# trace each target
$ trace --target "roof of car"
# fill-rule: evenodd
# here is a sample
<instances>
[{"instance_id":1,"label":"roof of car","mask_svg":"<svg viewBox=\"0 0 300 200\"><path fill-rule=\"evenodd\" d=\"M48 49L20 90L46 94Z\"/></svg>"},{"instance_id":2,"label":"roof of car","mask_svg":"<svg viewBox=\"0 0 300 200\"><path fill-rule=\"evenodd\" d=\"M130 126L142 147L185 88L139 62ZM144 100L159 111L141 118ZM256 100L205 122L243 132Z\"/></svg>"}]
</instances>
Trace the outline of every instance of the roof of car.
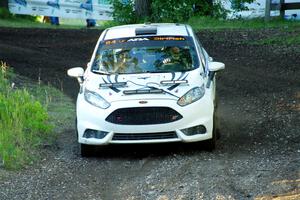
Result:
<instances>
[{"instance_id":1,"label":"roof of car","mask_svg":"<svg viewBox=\"0 0 300 200\"><path fill-rule=\"evenodd\" d=\"M190 36L189 32L190 26L184 24L164 23L157 23L153 24L137 24L118 26L107 29L104 40L120 38L135 37L137 36L136 31L137 29L141 30L144 29L148 29L148 30L152 29L156 29L156 33L152 35L162 36L160 35L177 36ZM137 35L142 37L142 34Z\"/></svg>"}]
</instances>

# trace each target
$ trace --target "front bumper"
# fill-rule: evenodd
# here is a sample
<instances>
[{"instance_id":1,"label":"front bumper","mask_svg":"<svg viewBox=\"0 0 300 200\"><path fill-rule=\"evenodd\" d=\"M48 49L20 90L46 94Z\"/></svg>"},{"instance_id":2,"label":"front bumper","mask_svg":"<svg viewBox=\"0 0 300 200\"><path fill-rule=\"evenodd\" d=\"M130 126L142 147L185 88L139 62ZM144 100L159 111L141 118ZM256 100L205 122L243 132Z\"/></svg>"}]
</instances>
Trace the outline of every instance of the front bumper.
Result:
<instances>
[{"instance_id":1,"label":"front bumper","mask_svg":"<svg viewBox=\"0 0 300 200\"><path fill-rule=\"evenodd\" d=\"M103 109L95 107L84 100L82 95L79 95L77 101L77 118L78 142L80 143L94 145L120 144L133 143L153 143L176 142L193 142L205 140L212 138L213 122L213 111L214 107L209 95L205 96L201 99L187 106L183 107L179 106L176 100L172 99L142 99L148 102L146 106L153 107L163 107L161 106L169 107L181 114L183 118L173 122L161 124L141 125L125 125L115 124L105 121L108 115L117 109L127 107L125 108L136 107L145 107L145 105L141 105L138 103L141 99L126 101L113 102L108 109ZM119 137L114 137L115 135L122 136L122 134L126 135L130 134L132 136L141 134L145 135L149 134L162 134L172 132L174 133L174 137L161 138L157 137L156 138L146 137L138 139L135 137L129 137L127 140L126 137L121 137L123 139L118 139ZM102 139L82 137L87 129L103 131L107 132L106 136ZM201 125L202 124L206 129L205 133L188 136L181 130L196 126Z\"/></svg>"}]
</instances>

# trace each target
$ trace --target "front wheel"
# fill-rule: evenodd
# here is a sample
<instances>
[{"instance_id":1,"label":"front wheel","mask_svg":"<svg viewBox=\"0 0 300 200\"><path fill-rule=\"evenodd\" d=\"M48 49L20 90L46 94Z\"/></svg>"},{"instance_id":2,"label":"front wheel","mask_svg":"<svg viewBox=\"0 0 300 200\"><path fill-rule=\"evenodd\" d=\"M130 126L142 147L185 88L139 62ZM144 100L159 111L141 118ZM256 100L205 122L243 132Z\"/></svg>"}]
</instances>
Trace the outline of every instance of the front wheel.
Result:
<instances>
[{"instance_id":1,"label":"front wheel","mask_svg":"<svg viewBox=\"0 0 300 200\"><path fill-rule=\"evenodd\" d=\"M208 151L212 151L215 150L217 141L217 135L215 125L214 125L213 129L212 138L204 142L207 144L205 146Z\"/></svg>"},{"instance_id":2,"label":"front wheel","mask_svg":"<svg viewBox=\"0 0 300 200\"><path fill-rule=\"evenodd\" d=\"M93 155L94 150L94 146L92 145L80 144L80 153L82 157L89 157Z\"/></svg>"},{"instance_id":3,"label":"front wheel","mask_svg":"<svg viewBox=\"0 0 300 200\"><path fill-rule=\"evenodd\" d=\"M215 150L216 146L217 140L218 139L220 134L219 133L218 121L217 116L217 109L216 107L214 112L213 119L213 123L212 138L206 141L205 142L206 145L205 146L208 151L212 151Z\"/></svg>"}]
</instances>

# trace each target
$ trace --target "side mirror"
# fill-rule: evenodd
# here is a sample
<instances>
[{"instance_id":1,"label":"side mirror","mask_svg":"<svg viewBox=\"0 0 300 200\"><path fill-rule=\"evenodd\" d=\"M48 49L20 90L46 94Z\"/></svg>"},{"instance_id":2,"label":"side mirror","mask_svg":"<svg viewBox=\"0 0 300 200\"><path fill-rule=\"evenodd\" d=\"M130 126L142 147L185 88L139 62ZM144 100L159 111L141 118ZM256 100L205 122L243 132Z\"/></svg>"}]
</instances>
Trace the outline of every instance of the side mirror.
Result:
<instances>
[{"instance_id":1,"label":"side mirror","mask_svg":"<svg viewBox=\"0 0 300 200\"><path fill-rule=\"evenodd\" d=\"M210 86L210 85L214 78L216 72L221 70L225 69L225 64L220 62L209 62L208 65L209 75L208 73L209 78L207 83L206 86L208 89Z\"/></svg>"},{"instance_id":2,"label":"side mirror","mask_svg":"<svg viewBox=\"0 0 300 200\"><path fill-rule=\"evenodd\" d=\"M209 62L208 65L208 69L210 72L214 72L225 69L225 64L220 62Z\"/></svg>"},{"instance_id":3,"label":"side mirror","mask_svg":"<svg viewBox=\"0 0 300 200\"><path fill-rule=\"evenodd\" d=\"M84 69L80 67L75 67L77 68L72 68L67 71L68 76L73 77L78 79L78 81L80 84L84 82L83 81Z\"/></svg>"},{"instance_id":4,"label":"side mirror","mask_svg":"<svg viewBox=\"0 0 300 200\"><path fill-rule=\"evenodd\" d=\"M88 62L87 64L87 68L91 67L91 62Z\"/></svg>"}]
</instances>

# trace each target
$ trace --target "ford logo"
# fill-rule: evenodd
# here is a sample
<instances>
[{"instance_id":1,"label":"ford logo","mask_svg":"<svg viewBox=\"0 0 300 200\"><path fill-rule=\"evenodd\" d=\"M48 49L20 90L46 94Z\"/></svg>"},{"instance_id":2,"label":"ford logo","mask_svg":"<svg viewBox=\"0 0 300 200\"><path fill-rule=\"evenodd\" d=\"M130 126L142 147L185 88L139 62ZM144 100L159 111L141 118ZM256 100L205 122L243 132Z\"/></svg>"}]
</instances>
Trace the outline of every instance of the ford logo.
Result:
<instances>
[{"instance_id":1,"label":"ford logo","mask_svg":"<svg viewBox=\"0 0 300 200\"><path fill-rule=\"evenodd\" d=\"M142 79L145 80L151 77L138 77L138 79Z\"/></svg>"},{"instance_id":2,"label":"ford logo","mask_svg":"<svg viewBox=\"0 0 300 200\"><path fill-rule=\"evenodd\" d=\"M149 102L145 101L139 101L140 104L147 104Z\"/></svg>"}]
</instances>

